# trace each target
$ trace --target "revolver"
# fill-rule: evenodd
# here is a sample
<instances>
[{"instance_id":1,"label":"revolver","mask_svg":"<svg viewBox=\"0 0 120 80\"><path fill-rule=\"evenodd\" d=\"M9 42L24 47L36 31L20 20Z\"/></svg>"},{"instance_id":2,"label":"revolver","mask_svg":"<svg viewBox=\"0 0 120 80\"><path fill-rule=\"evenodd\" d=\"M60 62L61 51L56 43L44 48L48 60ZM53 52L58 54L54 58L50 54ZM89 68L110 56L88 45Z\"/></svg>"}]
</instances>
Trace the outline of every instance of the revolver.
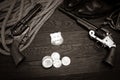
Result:
<instances>
[{"instance_id":1,"label":"revolver","mask_svg":"<svg viewBox=\"0 0 120 80\"><path fill-rule=\"evenodd\" d=\"M104 46L109 48L110 50L110 51L109 55L105 58L104 62L110 65L111 66L113 66L115 53L114 54L116 46L116 45L112 38L110 33L109 32L109 31L103 28L98 28L94 25L84 18L77 17L75 14L69 11L64 9L65 8L60 7L59 10L71 17L80 25L83 25L81 26L87 29L85 30L87 30L90 37L101 43L103 44L101 45L105 45Z\"/></svg>"}]
</instances>

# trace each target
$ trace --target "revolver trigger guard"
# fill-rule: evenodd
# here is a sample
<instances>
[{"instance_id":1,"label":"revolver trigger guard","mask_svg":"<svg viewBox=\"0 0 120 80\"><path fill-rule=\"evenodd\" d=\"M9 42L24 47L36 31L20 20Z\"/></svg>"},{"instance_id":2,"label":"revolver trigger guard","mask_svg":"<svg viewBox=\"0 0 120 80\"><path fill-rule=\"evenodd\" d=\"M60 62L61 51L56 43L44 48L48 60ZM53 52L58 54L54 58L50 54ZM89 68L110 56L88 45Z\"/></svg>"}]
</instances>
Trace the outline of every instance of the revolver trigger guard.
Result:
<instances>
[{"instance_id":1,"label":"revolver trigger guard","mask_svg":"<svg viewBox=\"0 0 120 80\"><path fill-rule=\"evenodd\" d=\"M100 48L99 41L96 41L95 44L96 47L99 48Z\"/></svg>"},{"instance_id":2,"label":"revolver trigger guard","mask_svg":"<svg viewBox=\"0 0 120 80\"><path fill-rule=\"evenodd\" d=\"M101 48L102 47L103 48L107 46L98 41L97 42L96 40L95 45L97 48Z\"/></svg>"}]
</instances>

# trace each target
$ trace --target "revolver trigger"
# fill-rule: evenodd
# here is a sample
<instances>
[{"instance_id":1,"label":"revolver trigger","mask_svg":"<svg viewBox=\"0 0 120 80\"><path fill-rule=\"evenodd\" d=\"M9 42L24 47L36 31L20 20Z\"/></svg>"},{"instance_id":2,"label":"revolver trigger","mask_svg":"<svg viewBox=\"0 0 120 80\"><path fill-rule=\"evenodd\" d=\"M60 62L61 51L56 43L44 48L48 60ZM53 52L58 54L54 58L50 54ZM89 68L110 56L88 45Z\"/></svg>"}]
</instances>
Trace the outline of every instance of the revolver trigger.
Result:
<instances>
[{"instance_id":1,"label":"revolver trigger","mask_svg":"<svg viewBox=\"0 0 120 80\"><path fill-rule=\"evenodd\" d=\"M101 42L97 41L96 40L95 45L98 49L99 48L101 47L100 43Z\"/></svg>"},{"instance_id":2,"label":"revolver trigger","mask_svg":"<svg viewBox=\"0 0 120 80\"><path fill-rule=\"evenodd\" d=\"M106 47L106 45L102 44L102 48Z\"/></svg>"}]
</instances>

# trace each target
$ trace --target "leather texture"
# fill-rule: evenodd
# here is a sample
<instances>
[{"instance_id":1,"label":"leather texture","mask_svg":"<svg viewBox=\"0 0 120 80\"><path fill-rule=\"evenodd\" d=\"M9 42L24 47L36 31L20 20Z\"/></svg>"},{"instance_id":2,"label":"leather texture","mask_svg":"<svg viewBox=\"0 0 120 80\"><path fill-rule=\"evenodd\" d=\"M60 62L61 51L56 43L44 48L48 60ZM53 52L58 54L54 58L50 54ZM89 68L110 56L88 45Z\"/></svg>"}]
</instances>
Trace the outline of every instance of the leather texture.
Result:
<instances>
[{"instance_id":1,"label":"leather texture","mask_svg":"<svg viewBox=\"0 0 120 80\"><path fill-rule=\"evenodd\" d=\"M79 17L92 18L100 17L103 16L108 13L112 10L112 7L110 5L106 4L107 3L101 0L65 0L63 4L64 8L69 11L73 12L75 14Z\"/></svg>"}]
</instances>

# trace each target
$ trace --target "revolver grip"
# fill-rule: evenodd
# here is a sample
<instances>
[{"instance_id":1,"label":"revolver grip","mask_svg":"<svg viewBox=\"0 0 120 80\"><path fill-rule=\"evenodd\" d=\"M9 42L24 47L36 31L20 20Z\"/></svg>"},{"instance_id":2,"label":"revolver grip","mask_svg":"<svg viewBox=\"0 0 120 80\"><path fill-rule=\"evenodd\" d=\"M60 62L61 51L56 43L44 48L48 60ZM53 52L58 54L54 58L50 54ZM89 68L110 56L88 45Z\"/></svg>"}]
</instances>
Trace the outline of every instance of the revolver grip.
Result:
<instances>
[{"instance_id":1,"label":"revolver grip","mask_svg":"<svg viewBox=\"0 0 120 80\"><path fill-rule=\"evenodd\" d=\"M12 56L15 63L17 66L22 60L23 62L24 57L19 51L19 42L16 40L15 39L11 45L11 51L10 49L11 53L11 57Z\"/></svg>"},{"instance_id":2,"label":"revolver grip","mask_svg":"<svg viewBox=\"0 0 120 80\"><path fill-rule=\"evenodd\" d=\"M110 66L114 66L114 62L115 54L115 47L112 47L110 50L110 52L105 60L105 63L109 64Z\"/></svg>"}]
</instances>

